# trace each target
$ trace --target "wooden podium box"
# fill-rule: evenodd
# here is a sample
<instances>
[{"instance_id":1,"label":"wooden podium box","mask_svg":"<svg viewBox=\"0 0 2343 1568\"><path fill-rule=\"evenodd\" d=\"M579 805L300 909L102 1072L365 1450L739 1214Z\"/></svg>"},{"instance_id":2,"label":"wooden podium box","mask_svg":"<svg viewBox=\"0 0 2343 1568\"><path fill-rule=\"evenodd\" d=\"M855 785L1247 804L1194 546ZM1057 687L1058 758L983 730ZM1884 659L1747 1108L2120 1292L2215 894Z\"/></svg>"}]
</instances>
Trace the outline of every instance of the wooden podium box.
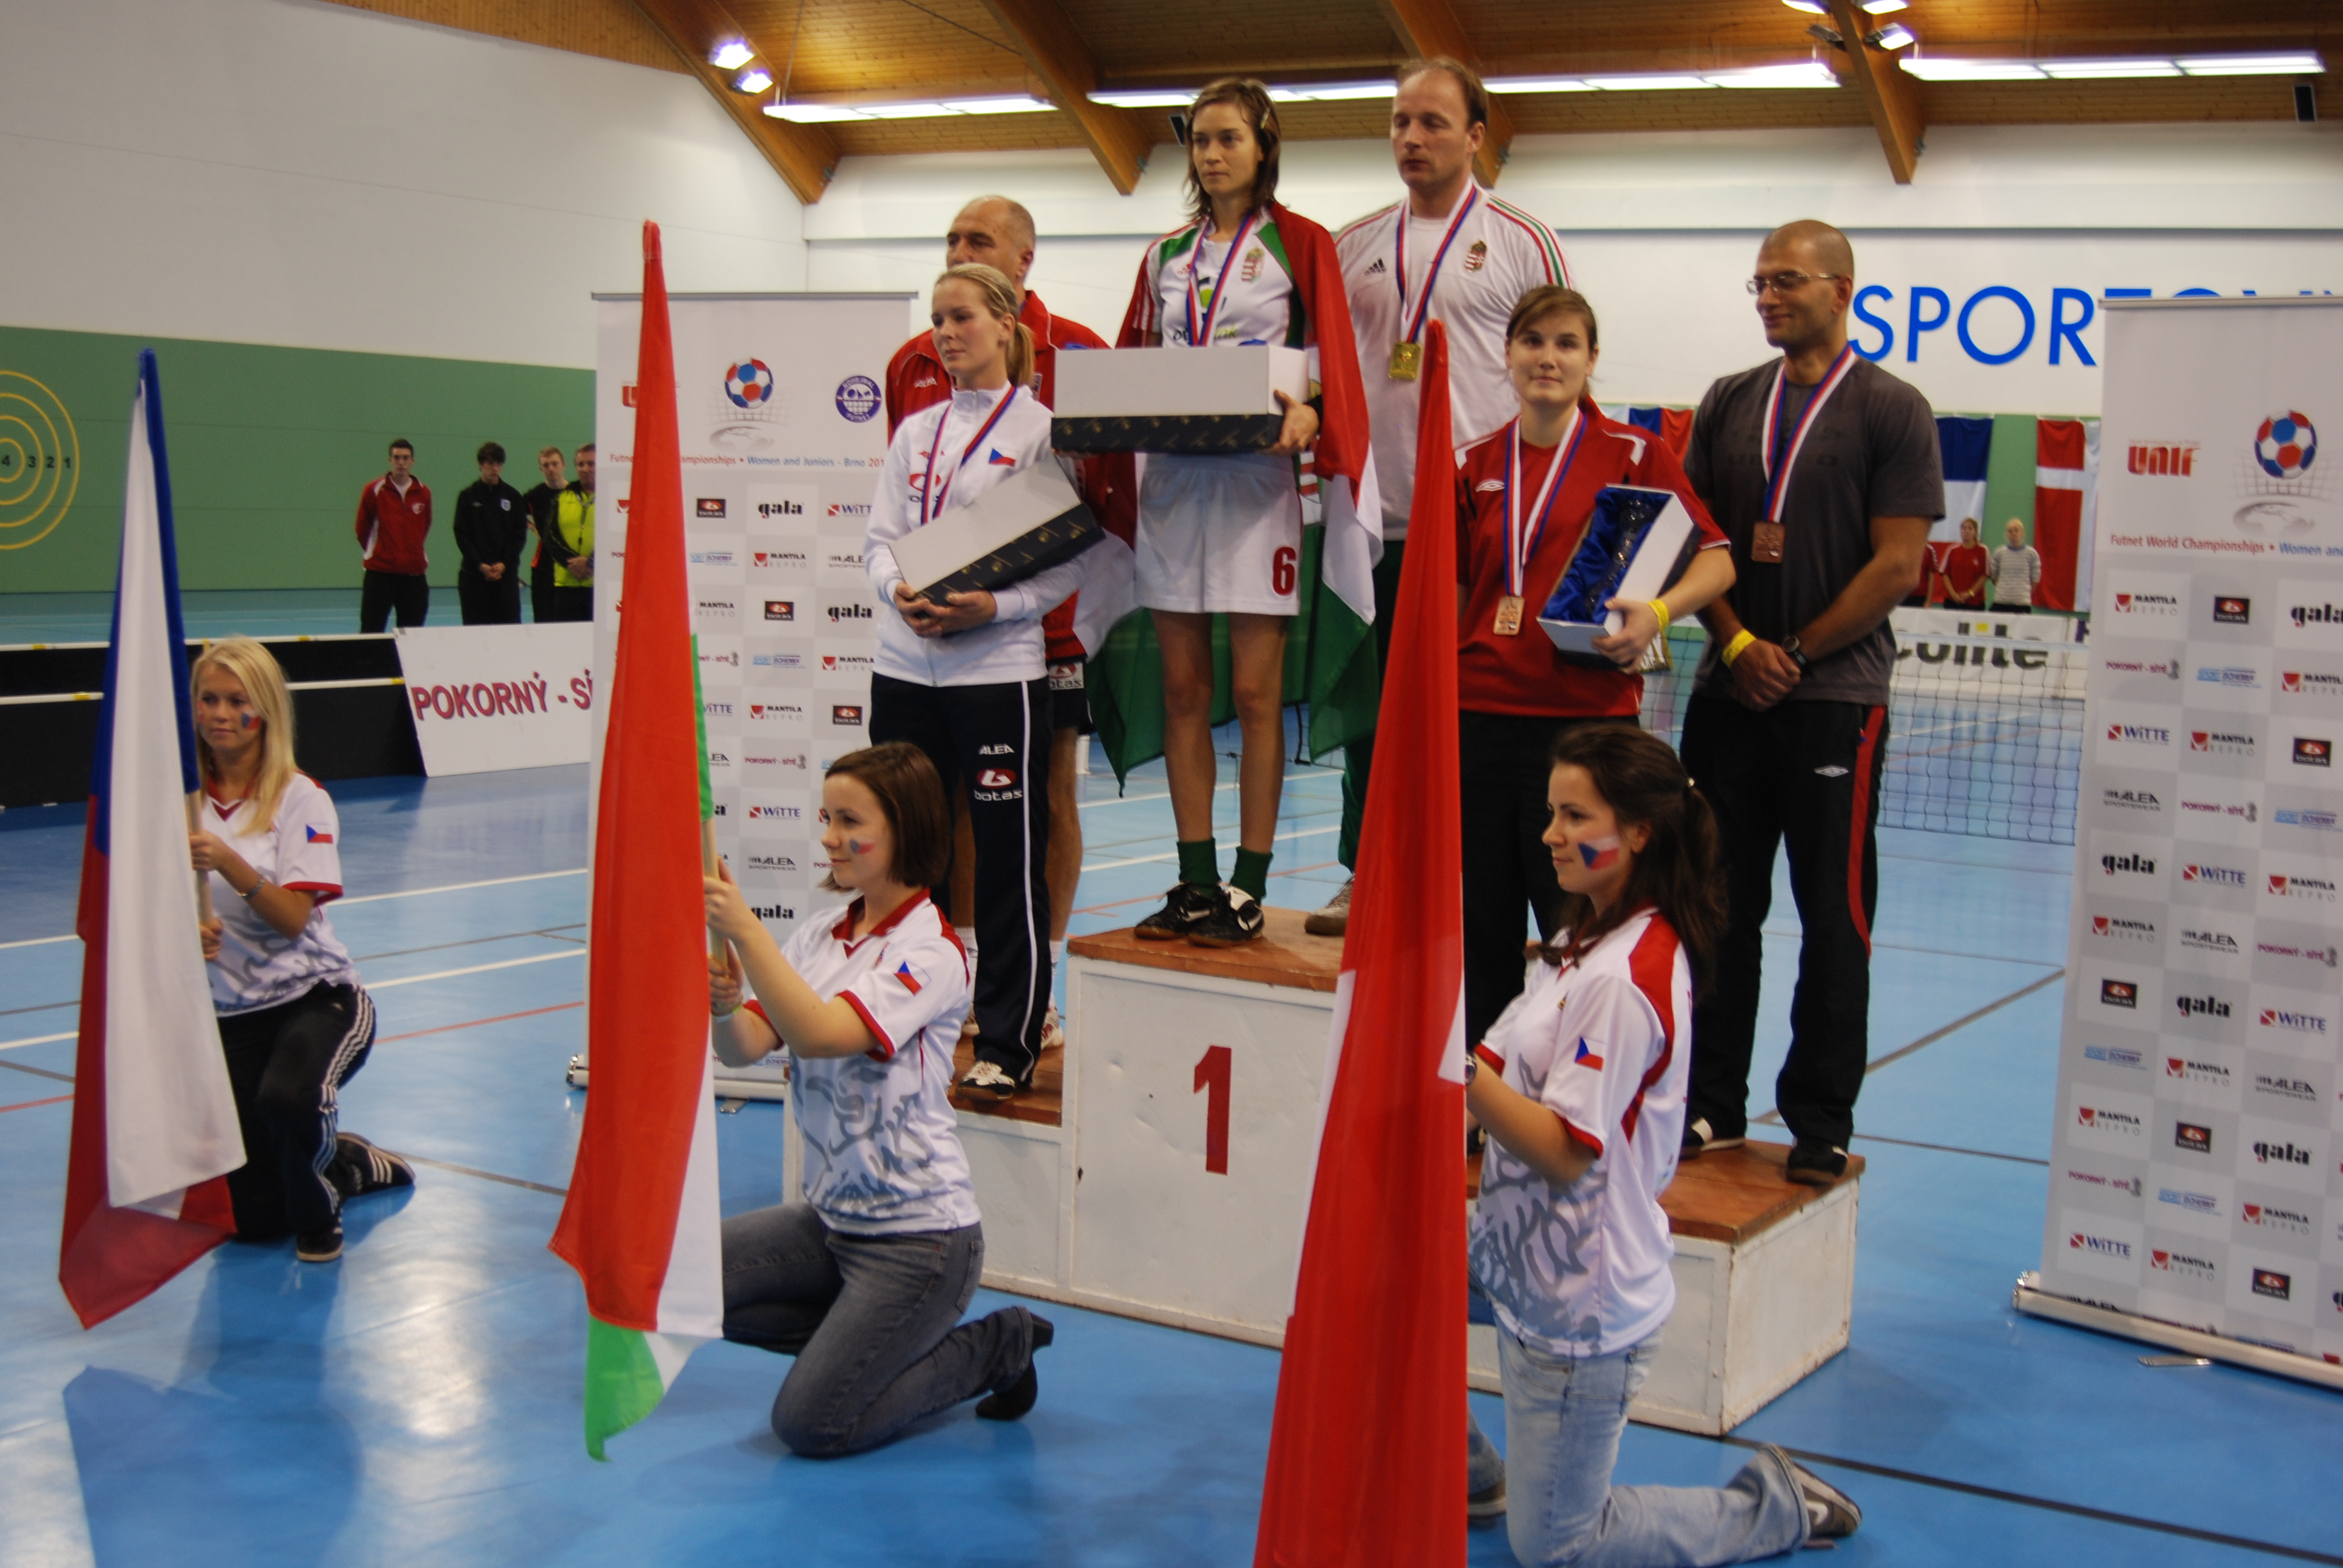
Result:
<instances>
[{"instance_id":1,"label":"wooden podium box","mask_svg":"<svg viewBox=\"0 0 2343 1568\"><path fill-rule=\"evenodd\" d=\"M1129 929L1069 941L1066 1052L1044 1058L1034 1091L1002 1104L954 1096L986 1226L988 1286L1272 1346L1281 1345L1299 1255L1342 943L1304 934L1301 911L1269 909L1264 938L1232 950L1139 940ZM1786 1145L1754 1145L1684 1165L1663 1200L1674 1224L1678 1301L1659 1360L1632 1415L1648 1422L1715 1434L1728 1431L1846 1345L1851 1308L1859 1157L1841 1183L1818 1191L1783 1178ZM1468 1336L1473 1386L1497 1391L1494 1330L1475 1326ZM1476 1190L1476 1171L1460 1168L1460 1198Z\"/></svg>"}]
</instances>

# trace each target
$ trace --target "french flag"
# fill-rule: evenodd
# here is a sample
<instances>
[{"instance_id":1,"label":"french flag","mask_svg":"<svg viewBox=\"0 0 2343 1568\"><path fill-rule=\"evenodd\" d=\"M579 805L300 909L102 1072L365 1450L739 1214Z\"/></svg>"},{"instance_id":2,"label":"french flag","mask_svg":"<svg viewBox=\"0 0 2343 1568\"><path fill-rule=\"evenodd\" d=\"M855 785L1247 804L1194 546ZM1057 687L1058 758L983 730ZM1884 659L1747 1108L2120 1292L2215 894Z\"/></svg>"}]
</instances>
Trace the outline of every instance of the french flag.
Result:
<instances>
[{"instance_id":1,"label":"french flag","mask_svg":"<svg viewBox=\"0 0 2343 1568\"><path fill-rule=\"evenodd\" d=\"M59 1265L60 1285L86 1329L145 1298L234 1231L225 1176L246 1161L197 931L198 897L188 849L189 820L199 785L179 601L167 463L155 355L145 350L131 416L129 463L115 615L93 769L76 927L85 949L69 1163Z\"/></svg>"}]
</instances>

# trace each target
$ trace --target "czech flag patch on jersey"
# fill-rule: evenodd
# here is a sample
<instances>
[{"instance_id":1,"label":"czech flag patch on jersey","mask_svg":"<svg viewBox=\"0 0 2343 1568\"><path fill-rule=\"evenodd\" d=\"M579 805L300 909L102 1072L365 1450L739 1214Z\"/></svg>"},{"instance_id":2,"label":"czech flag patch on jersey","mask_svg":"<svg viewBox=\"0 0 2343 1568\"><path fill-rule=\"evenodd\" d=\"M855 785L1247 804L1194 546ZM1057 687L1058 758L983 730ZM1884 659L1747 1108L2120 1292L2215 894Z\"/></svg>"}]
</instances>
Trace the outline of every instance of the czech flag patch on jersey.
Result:
<instances>
[{"instance_id":1,"label":"czech flag patch on jersey","mask_svg":"<svg viewBox=\"0 0 2343 1568\"><path fill-rule=\"evenodd\" d=\"M322 831L315 826L306 827L307 841L314 843L334 844L335 835L329 831Z\"/></svg>"},{"instance_id":2,"label":"czech flag patch on jersey","mask_svg":"<svg viewBox=\"0 0 2343 1568\"><path fill-rule=\"evenodd\" d=\"M1009 467L1016 467L1016 458L1011 455L1006 454L997 448L992 448L990 453L988 461L990 466Z\"/></svg>"},{"instance_id":3,"label":"czech flag patch on jersey","mask_svg":"<svg viewBox=\"0 0 2343 1568\"><path fill-rule=\"evenodd\" d=\"M1605 1066L1604 1058L1591 1050L1585 1039L1582 1037L1577 1043L1574 1058L1574 1064L1600 1071Z\"/></svg>"},{"instance_id":4,"label":"czech flag patch on jersey","mask_svg":"<svg viewBox=\"0 0 2343 1568\"><path fill-rule=\"evenodd\" d=\"M900 965L894 975L912 994L919 994L923 989L923 980L914 970L911 965L907 960Z\"/></svg>"}]
</instances>

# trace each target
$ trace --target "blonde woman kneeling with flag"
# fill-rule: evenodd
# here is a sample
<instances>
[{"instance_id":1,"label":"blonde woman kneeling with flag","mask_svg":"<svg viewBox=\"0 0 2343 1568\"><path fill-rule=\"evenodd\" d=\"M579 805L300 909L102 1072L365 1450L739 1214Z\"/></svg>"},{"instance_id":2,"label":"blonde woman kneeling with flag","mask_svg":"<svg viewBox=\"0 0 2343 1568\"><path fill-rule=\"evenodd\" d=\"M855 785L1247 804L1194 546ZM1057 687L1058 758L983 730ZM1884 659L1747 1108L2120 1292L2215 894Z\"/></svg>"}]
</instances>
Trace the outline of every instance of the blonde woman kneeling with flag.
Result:
<instances>
[{"instance_id":1,"label":"blonde woman kneeling with flag","mask_svg":"<svg viewBox=\"0 0 2343 1568\"><path fill-rule=\"evenodd\" d=\"M742 1066L785 1047L793 1056L791 1101L806 1144L805 1200L726 1219L722 1231L724 1337L797 1357L772 1406L773 1431L797 1454L836 1457L881 1445L910 1422L981 1393L979 1416L1009 1422L1028 1412L1039 1393L1032 1354L1052 1342L1052 1325L1020 1305L960 1323L982 1272L983 1238L972 1182L949 1099L956 1045L971 991L960 938L929 895L949 868L952 820L939 773L920 749L900 741L852 752L830 766L822 788L825 890L857 895L847 908L813 914L784 945L777 944L727 873L705 880L709 925L737 949L710 972L712 1040L720 1060ZM756 998L742 1003L744 975Z\"/></svg>"}]
</instances>

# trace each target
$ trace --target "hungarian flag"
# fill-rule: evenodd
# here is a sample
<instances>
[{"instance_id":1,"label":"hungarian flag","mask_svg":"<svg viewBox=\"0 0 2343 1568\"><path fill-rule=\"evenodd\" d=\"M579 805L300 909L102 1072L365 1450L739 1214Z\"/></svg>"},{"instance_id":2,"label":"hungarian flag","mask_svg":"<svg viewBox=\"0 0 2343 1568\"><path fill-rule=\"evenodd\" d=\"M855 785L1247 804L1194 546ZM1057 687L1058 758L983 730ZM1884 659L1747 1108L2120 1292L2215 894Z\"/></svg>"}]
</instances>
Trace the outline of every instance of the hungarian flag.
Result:
<instances>
[{"instance_id":1,"label":"hungarian flag","mask_svg":"<svg viewBox=\"0 0 2343 1568\"><path fill-rule=\"evenodd\" d=\"M1463 940L1456 662L1454 473L1444 327L1428 324L1414 497L1357 868L1357 889L1337 987L1327 1084L1292 1314L1287 1326L1255 1560L1257 1568L1405 1563L1420 1568L1463 1563L1465 1545L1465 1238L1463 1155Z\"/></svg>"},{"instance_id":2,"label":"hungarian flag","mask_svg":"<svg viewBox=\"0 0 2343 1568\"><path fill-rule=\"evenodd\" d=\"M189 854L189 798L199 786L179 599L167 462L156 356L143 350L134 403L116 599L92 775L76 926L85 949L69 1163L59 1265L60 1285L85 1329L139 1302L234 1231L225 1176L246 1161L197 930L198 902Z\"/></svg>"},{"instance_id":3,"label":"hungarian flag","mask_svg":"<svg viewBox=\"0 0 2343 1568\"><path fill-rule=\"evenodd\" d=\"M2042 557L2042 579L2033 600L2037 607L2068 610L2087 605L2099 422L2043 418L2036 422L2037 464L2033 544ZM1988 548L2001 542L1988 537Z\"/></svg>"},{"instance_id":4,"label":"hungarian flag","mask_svg":"<svg viewBox=\"0 0 2343 1568\"><path fill-rule=\"evenodd\" d=\"M722 1332L719 1191L714 1138L701 846L699 714L689 606L673 357L658 227L647 223L623 613L618 622L598 789L592 870L588 1042L593 1080L568 1194L550 1247L581 1275L590 1315L584 1403L587 1449L601 1460L606 1440L655 1409L694 1348Z\"/></svg>"}]
</instances>

